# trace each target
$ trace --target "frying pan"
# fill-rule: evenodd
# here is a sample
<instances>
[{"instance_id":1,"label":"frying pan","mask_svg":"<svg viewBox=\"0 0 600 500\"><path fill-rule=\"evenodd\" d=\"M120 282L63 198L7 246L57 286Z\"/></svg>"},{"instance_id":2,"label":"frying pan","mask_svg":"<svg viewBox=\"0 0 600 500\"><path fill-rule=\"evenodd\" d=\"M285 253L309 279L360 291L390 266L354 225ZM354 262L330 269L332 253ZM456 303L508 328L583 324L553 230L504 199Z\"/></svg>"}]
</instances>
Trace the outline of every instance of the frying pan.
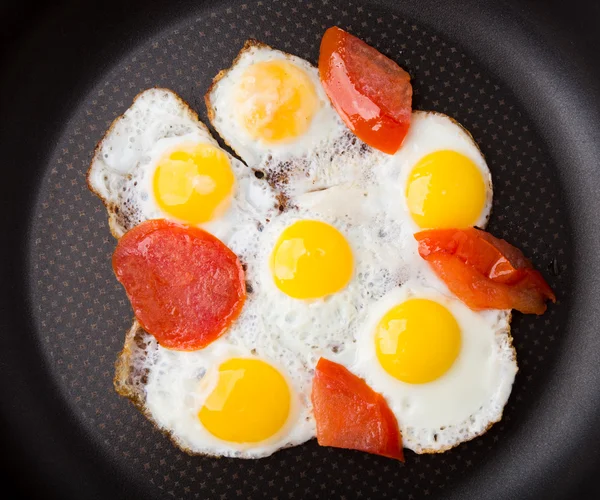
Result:
<instances>
[{"instance_id":1,"label":"frying pan","mask_svg":"<svg viewBox=\"0 0 600 500\"><path fill-rule=\"evenodd\" d=\"M1 100L2 208L1 427L6 488L14 484L16 496L70 499L291 497L320 498L584 498L599 493L593 473L599 469L600 407L600 167L600 73L598 64L600 9L592 2L503 2L406 0L402 1L236 0L171 2L106 0L81 4L62 2L52 8L16 4L4 7ZM320 448L313 441L257 461L190 457L178 450L112 389L113 366L132 312L110 268L113 245L102 204L85 189L85 173L94 147L111 121L125 110L137 92L151 86L166 86L178 92L206 119L202 98L214 73L228 66L246 38L252 37L316 62L320 35L331 24L347 28L399 62L413 75L416 108L438 110L454 117L472 132L488 161L494 179L495 199L490 231L519 245L556 289L560 301L541 317L514 315L513 330L520 369L503 420L482 437L441 455L418 456L408 451L405 465L354 451Z\"/></svg>"}]
</instances>

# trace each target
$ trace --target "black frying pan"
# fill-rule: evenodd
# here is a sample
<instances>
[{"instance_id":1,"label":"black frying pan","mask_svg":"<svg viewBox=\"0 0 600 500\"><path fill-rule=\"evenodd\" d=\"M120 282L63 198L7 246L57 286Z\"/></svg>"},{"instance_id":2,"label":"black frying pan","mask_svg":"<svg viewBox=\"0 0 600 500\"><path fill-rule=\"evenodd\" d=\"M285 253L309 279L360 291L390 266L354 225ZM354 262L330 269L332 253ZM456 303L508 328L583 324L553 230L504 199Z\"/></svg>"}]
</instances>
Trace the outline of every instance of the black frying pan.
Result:
<instances>
[{"instance_id":1,"label":"black frying pan","mask_svg":"<svg viewBox=\"0 0 600 500\"><path fill-rule=\"evenodd\" d=\"M61 3L57 8L18 5L3 8L4 56L0 86L2 181L2 309L0 389L5 485L14 484L24 496L70 498L235 498L239 497L374 498L580 498L599 493L593 474L599 467L600 409L600 96L598 63L600 10L593 2L508 2L360 1L277 0L158 2L104 0L92 8ZM494 178L495 202L490 230L522 247L555 288L560 301L541 318L515 315L513 329L520 369L503 421L482 437L439 456L419 456L407 451L406 465L353 451L319 448L314 441L258 461L188 457L173 446L112 389L113 364L132 314L123 292L112 275L109 258L114 247L101 203L86 190L85 174L93 148L112 119L124 111L138 91L154 85L170 87L182 95L206 119L202 97L214 73L228 65L247 37L252 37L315 62L323 29L336 23L363 38L400 63L413 75L416 108L437 110L452 115L471 131L487 157Z\"/></svg>"}]
</instances>

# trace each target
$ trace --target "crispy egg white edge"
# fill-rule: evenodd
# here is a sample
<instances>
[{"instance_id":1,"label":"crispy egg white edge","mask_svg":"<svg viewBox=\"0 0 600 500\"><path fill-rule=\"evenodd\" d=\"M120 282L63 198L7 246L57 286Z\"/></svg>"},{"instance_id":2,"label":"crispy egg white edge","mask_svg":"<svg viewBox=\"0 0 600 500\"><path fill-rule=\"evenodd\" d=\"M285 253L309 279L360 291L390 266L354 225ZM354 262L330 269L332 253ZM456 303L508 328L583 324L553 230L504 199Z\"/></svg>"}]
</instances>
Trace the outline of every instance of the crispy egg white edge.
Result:
<instances>
[{"instance_id":1,"label":"crispy egg white edge","mask_svg":"<svg viewBox=\"0 0 600 500\"><path fill-rule=\"evenodd\" d=\"M115 212L116 200L111 198L111 194L107 187L108 178L104 177L116 175L123 176L135 166L143 154L138 154L127 168L123 172L118 168L111 168L106 162L104 156L106 143L114 134L125 135L126 121L137 108L144 105L143 102L147 99L162 95L164 100L171 100L175 102L179 117L185 121L196 122L199 130L212 140L207 128L199 120L197 113L180 97L170 89L162 88L151 88L138 93L129 107L113 121L104 135L97 144L87 175L88 188L101 199L108 212L109 218L109 225L111 232L115 238L119 238L130 228L125 228L120 225Z\"/></svg>"}]
</instances>

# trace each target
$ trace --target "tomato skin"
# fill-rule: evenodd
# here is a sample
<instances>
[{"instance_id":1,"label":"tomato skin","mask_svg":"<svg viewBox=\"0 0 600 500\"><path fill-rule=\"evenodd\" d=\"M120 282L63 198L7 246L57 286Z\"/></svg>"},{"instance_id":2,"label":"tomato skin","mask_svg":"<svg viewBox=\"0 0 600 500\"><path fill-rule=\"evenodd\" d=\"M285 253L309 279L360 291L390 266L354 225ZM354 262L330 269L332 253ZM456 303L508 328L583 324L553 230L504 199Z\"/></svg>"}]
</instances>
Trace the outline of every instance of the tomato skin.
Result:
<instances>
[{"instance_id":1,"label":"tomato skin","mask_svg":"<svg viewBox=\"0 0 600 500\"><path fill-rule=\"evenodd\" d=\"M396 419L383 397L371 389L364 381L339 364L320 357L316 366L311 396L317 427L317 440L320 445L358 450L404 461L401 436Z\"/></svg>"},{"instance_id":2,"label":"tomato skin","mask_svg":"<svg viewBox=\"0 0 600 500\"><path fill-rule=\"evenodd\" d=\"M526 314L543 314L546 309L545 300L557 301L555 295L540 273L534 269L531 263L516 247L481 230L474 228L465 229L436 229L423 231L415 234L419 247L420 256L427 260L436 273L454 294L472 309L515 309Z\"/></svg>"},{"instance_id":3,"label":"tomato skin","mask_svg":"<svg viewBox=\"0 0 600 500\"><path fill-rule=\"evenodd\" d=\"M179 350L195 350L205 347L224 333L240 313L246 298L244 271L236 255L217 238L199 228L185 226L161 219L144 221L129 231L120 239L112 259L114 273L124 287L132 305L136 317L144 329L156 338L163 347Z\"/></svg>"},{"instance_id":4,"label":"tomato skin","mask_svg":"<svg viewBox=\"0 0 600 500\"><path fill-rule=\"evenodd\" d=\"M350 130L364 142L377 149L389 154L395 153L401 145L409 129L412 110L412 88L409 75L394 62L356 37L336 27L332 27L325 32L321 44L319 62L320 77L326 92L334 107Z\"/></svg>"}]
</instances>

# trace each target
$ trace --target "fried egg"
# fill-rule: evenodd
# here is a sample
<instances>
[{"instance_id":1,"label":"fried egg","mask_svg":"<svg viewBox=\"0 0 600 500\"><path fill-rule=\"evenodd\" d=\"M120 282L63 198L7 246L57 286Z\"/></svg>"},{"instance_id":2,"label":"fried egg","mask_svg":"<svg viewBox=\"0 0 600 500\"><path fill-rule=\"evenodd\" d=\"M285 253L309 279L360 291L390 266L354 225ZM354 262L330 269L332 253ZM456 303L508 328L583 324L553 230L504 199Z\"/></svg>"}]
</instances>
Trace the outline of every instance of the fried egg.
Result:
<instances>
[{"instance_id":1,"label":"fried egg","mask_svg":"<svg viewBox=\"0 0 600 500\"><path fill-rule=\"evenodd\" d=\"M113 123L97 148L88 175L89 186L103 201L109 213L111 231L117 237L144 220L163 218L204 228L223 240L241 224L263 219L277 205L275 195L267 183L256 178L249 168L220 148L196 114L180 97L170 90L157 88L147 90L138 95L129 109Z\"/></svg>"},{"instance_id":2,"label":"fried egg","mask_svg":"<svg viewBox=\"0 0 600 500\"><path fill-rule=\"evenodd\" d=\"M357 139L346 127L330 103L319 80L318 70L303 59L274 49L257 41L248 40L230 68L218 74L205 98L211 123L229 146L249 165L266 176L284 194L295 194L359 180L370 174L370 167L385 156Z\"/></svg>"},{"instance_id":3,"label":"fried egg","mask_svg":"<svg viewBox=\"0 0 600 500\"><path fill-rule=\"evenodd\" d=\"M484 433L493 423L499 421L509 396L517 370L516 356L510 333L510 311L472 311L460 301L416 280L412 279L392 290L371 307L366 315L357 344L355 361L351 369L366 380L370 387L384 396L397 419L403 437L403 446L418 453L441 452Z\"/></svg>"},{"instance_id":4,"label":"fried egg","mask_svg":"<svg viewBox=\"0 0 600 500\"><path fill-rule=\"evenodd\" d=\"M119 356L114 387L121 394L132 399L142 412L180 447L189 453L240 458L258 458L270 455L276 450L304 442L314 436L314 423L308 406L307 389L297 375L295 360L287 352L265 347L249 349L243 339L234 334L220 339L202 350L191 352L176 351L163 348L135 322L127 336L124 349Z\"/></svg>"},{"instance_id":5,"label":"fried egg","mask_svg":"<svg viewBox=\"0 0 600 500\"><path fill-rule=\"evenodd\" d=\"M413 111L411 126L403 144L396 154L374 168L375 182L380 185L388 186L390 196L396 196L401 206L400 216L406 219L413 233L424 229L466 227L476 226L482 228L486 226L491 212L493 192L491 175L481 151L468 131L450 117L436 112Z\"/></svg>"}]
</instances>

